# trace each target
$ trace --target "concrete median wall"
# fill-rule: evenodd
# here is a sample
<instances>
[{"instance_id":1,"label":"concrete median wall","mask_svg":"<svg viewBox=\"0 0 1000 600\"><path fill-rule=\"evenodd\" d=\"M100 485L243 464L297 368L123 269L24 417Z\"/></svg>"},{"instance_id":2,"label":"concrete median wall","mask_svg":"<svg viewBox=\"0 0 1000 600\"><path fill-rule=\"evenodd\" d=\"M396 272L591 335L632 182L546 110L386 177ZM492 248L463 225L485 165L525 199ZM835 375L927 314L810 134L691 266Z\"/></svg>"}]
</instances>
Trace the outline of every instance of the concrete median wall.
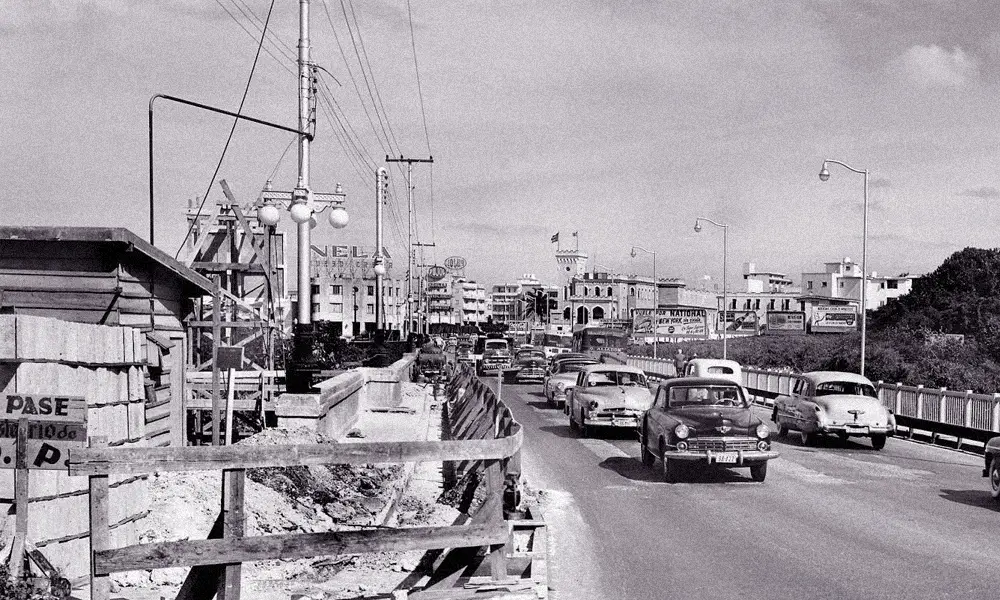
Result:
<instances>
[{"instance_id":1,"label":"concrete median wall","mask_svg":"<svg viewBox=\"0 0 1000 600\"><path fill-rule=\"evenodd\" d=\"M334 439L345 436L356 423L363 406L391 407L399 406L402 400L401 383L410 380L410 369L416 355L408 354L388 367L381 368L363 367L355 369L326 380L317 385L319 393L303 394L282 394L275 400L275 411L279 427L288 428L304 427Z\"/></svg>"}]
</instances>

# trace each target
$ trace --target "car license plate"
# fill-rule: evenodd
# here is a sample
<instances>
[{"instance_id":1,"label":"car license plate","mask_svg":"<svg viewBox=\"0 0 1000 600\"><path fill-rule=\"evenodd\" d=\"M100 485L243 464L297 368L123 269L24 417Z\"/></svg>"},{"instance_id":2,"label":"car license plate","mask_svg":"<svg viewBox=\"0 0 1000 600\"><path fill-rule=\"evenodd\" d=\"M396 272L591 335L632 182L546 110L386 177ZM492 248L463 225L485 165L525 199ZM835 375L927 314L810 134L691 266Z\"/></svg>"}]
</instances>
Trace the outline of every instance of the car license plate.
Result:
<instances>
[{"instance_id":1,"label":"car license plate","mask_svg":"<svg viewBox=\"0 0 1000 600\"><path fill-rule=\"evenodd\" d=\"M617 427L635 426L634 422L629 420L623 419L613 419L612 424Z\"/></svg>"},{"instance_id":2,"label":"car license plate","mask_svg":"<svg viewBox=\"0 0 1000 600\"><path fill-rule=\"evenodd\" d=\"M734 464L737 462L738 454L734 452L722 452L714 455L714 459L716 463L729 463Z\"/></svg>"},{"instance_id":3,"label":"car license plate","mask_svg":"<svg viewBox=\"0 0 1000 600\"><path fill-rule=\"evenodd\" d=\"M848 425L846 429L850 433L867 433L868 428L863 426L854 426Z\"/></svg>"}]
</instances>

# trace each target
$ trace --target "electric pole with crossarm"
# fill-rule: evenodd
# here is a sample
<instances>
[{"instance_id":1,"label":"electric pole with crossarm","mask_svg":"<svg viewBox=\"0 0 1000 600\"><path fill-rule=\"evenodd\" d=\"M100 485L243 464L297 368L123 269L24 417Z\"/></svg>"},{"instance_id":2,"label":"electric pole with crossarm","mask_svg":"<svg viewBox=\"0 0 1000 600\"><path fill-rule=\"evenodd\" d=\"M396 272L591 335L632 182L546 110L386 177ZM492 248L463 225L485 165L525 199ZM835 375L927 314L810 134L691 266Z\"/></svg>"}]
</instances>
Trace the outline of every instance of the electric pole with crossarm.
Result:
<instances>
[{"instance_id":1,"label":"electric pole with crossarm","mask_svg":"<svg viewBox=\"0 0 1000 600\"><path fill-rule=\"evenodd\" d=\"M406 179L408 212L408 247L410 248L408 261L406 290L407 306L407 319L403 333L404 338L412 329L412 285L413 267L415 262L413 249L413 202L411 178L413 163L434 163L432 156L425 159L417 158L406 158L401 155L397 158L392 158L386 154L386 163L407 163Z\"/></svg>"}]
</instances>

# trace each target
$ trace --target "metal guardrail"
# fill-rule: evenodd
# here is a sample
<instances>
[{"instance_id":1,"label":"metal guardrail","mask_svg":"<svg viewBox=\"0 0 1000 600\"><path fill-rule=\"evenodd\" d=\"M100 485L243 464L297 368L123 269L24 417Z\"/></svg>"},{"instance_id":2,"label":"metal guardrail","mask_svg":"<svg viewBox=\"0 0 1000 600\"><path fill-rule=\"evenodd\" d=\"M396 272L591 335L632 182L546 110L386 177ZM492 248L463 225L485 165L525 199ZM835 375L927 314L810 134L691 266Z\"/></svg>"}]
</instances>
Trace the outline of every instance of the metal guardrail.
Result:
<instances>
[{"instance_id":1,"label":"metal guardrail","mask_svg":"<svg viewBox=\"0 0 1000 600\"><path fill-rule=\"evenodd\" d=\"M913 430L928 431L935 439L939 434L958 438L960 446L964 440L986 441L991 437L1000 433L1000 393L980 394L970 391L957 391L944 388L930 388L878 381L876 387L881 403L894 412L898 426L906 428L908 435L912 436ZM743 368L744 385L755 397L756 403L771 407L774 397L790 394L798 375L788 371L747 368ZM628 356L628 364L639 367L649 374L673 378L675 371L673 363L668 359Z\"/></svg>"}]
</instances>

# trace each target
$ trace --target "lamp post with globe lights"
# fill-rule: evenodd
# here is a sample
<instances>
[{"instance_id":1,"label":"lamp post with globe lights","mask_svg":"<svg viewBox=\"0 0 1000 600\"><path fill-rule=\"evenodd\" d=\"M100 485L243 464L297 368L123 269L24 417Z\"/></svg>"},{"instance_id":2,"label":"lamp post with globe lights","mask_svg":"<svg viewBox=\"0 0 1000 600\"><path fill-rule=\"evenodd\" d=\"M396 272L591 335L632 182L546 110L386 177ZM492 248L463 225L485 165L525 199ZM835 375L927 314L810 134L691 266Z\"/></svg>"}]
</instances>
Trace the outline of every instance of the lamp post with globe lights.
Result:
<instances>
[{"instance_id":1,"label":"lamp post with globe lights","mask_svg":"<svg viewBox=\"0 0 1000 600\"><path fill-rule=\"evenodd\" d=\"M723 359L727 359L727 332L728 324L727 315L728 303L727 286L728 282L727 275L728 251L728 225L716 222L710 219L703 217L697 217L693 230L697 233L702 230L701 221L704 221L723 229L723 296L722 325Z\"/></svg>"},{"instance_id":2,"label":"lamp post with globe lights","mask_svg":"<svg viewBox=\"0 0 1000 600\"><path fill-rule=\"evenodd\" d=\"M635 258L638 250L652 255L652 272L654 297L653 316L652 320L654 337L653 352L653 358L657 359L658 333L658 309L659 303L658 286L656 276L656 252L637 246L632 246L630 257Z\"/></svg>"},{"instance_id":3,"label":"lamp post with globe lights","mask_svg":"<svg viewBox=\"0 0 1000 600\"><path fill-rule=\"evenodd\" d=\"M861 293L860 300L861 338L860 361L860 373L863 377L865 373L866 347L866 317L867 266L868 192L869 171L856 169L840 161L831 159L824 159L819 176L822 182L827 182L831 176L827 168L828 163L837 164L857 174L862 174L864 178L863 199L862 250L862 261L861 265L862 275Z\"/></svg>"}]
</instances>

